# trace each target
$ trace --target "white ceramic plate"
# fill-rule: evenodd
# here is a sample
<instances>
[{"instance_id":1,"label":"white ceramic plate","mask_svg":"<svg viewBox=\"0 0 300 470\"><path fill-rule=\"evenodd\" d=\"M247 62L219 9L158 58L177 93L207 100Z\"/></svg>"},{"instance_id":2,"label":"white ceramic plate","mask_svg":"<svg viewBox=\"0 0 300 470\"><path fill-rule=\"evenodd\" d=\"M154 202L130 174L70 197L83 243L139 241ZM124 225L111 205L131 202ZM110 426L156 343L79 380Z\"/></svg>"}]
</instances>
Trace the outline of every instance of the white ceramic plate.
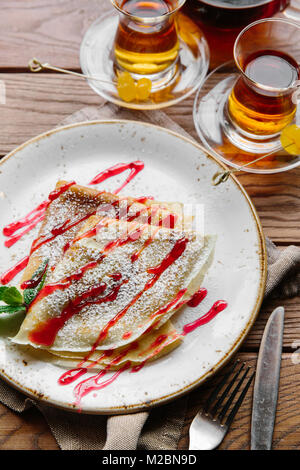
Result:
<instances>
[{"instance_id":1,"label":"white ceramic plate","mask_svg":"<svg viewBox=\"0 0 300 470\"><path fill-rule=\"evenodd\" d=\"M147 365L137 373L132 374L127 371L108 387L84 397L82 401L82 411L88 413L121 413L135 411L166 402L190 390L200 384L222 366L238 348L252 326L261 303L264 291L266 274L266 258L263 235L257 215L246 193L234 178L217 187L211 185L212 176L223 167L197 144L165 129L144 123L128 121L98 121L76 124L53 130L31 140L9 154L0 164L0 188L1 224L5 225L26 213L47 197L58 179L75 180L81 184L85 184L100 171L120 162L127 162L139 159L144 161L146 167L121 193L136 196L153 195L155 199L203 205L205 232L218 234L214 261L204 282L209 294L197 308L184 307L176 316L174 322L179 330L186 324L206 313L216 300L222 299L228 301L228 308L208 323L185 337L183 343L168 355ZM29 395L39 398L59 407L74 409L73 384L63 387L58 385L57 380L64 370L56 366L34 359L4 338L0 338L0 364L1 376L14 386ZM3 246L4 238L1 232L0 239L0 272L4 271L27 253L35 233L31 233L8 250ZM113 191L124 178L124 174L109 180L99 188Z\"/></svg>"}]
</instances>

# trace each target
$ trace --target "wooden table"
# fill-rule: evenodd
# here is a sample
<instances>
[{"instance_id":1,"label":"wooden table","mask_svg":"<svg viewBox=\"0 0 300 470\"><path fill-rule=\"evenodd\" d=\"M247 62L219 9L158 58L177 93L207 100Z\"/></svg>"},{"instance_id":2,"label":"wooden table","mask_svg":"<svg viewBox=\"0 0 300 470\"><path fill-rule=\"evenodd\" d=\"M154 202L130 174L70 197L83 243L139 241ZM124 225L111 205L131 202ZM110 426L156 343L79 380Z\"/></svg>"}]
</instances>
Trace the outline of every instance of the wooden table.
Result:
<instances>
[{"instance_id":1,"label":"wooden table","mask_svg":"<svg viewBox=\"0 0 300 470\"><path fill-rule=\"evenodd\" d=\"M84 33L92 22L102 12L97 0L0 0L0 79L5 81L7 96L5 105L0 104L0 156L4 155L26 140L53 127L67 116L85 106L99 104L99 98L82 80L53 73L34 75L28 73L27 64L30 58L36 56L55 65L74 70L79 70L78 50ZM259 213L265 233L281 248L291 244L300 245L299 217L300 213L300 168L281 174L265 176L245 174L238 177L251 197ZM300 445L300 365L292 363L292 355L298 342L300 348L300 297L283 301L286 313L283 357L279 398L273 445L274 449L298 449ZM0 404L0 449L58 449L57 445L42 416L35 408L18 415ZM222 449L249 449L252 393L249 393L229 433L221 446ZM257 321L237 356L251 365L255 365L262 333L269 314L281 301L271 301L264 305ZM197 139L192 117L193 96L178 105L167 109L166 113ZM213 381L190 394L185 426L179 445L179 449L186 449L188 444L187 432L189 423L199 405L213 385Z\"/></svg>"}]
</instances>

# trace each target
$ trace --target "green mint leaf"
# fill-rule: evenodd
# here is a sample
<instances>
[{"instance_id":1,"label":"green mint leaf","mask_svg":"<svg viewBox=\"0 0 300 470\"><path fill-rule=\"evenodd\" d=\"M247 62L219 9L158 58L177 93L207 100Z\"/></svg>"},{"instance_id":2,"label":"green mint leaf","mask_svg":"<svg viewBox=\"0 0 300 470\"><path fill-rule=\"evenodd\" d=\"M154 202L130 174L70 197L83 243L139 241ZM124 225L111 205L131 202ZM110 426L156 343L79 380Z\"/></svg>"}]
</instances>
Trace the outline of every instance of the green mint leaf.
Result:
<instances>
[{"instance_id":1,"label":"green mint leaf","mask_svg":"<svg viewBox=\"0 0 300 470\"><path fill-rule=\"evenodd\" d=\"M40 283L37 287L33 288L29 288L24 290L24 295L23 293L24 298L24 302L26 305L30 305L36 297L43 286L45 282L46 276L46 274L45 273Z\"/></svg>"},{"instance_id":2,"label":"green mint leaf","mask_svg":"<svg viewBox=\"0 0 300 470\"><path fill-rule=\"evenodd\" d=\"M0 302L2 299L3 294L7 291L8 288L9 290L9 287L5 286L0 286Z\"/></svg>"},{"instance_id":3,"label":"green mint leaf","mask_svg":"<svg viewBox=\"0 0 300 470\"><path fill-rule=\"evenodd\" d=\"M11 314L23 312L25 313L26 311L26 307L21 305L0 305L0 314L5 313Z\"/></svg>"},{"instance_id":4,"label":"green mint leaf","mask_svg":"<svg viewBox=\"0 0 300 470\"><path fill-rule=\"evenodd\" d=\"M0 305L0 336L15 336L19 329L25 317L26 313L26 306L10 306L6 305L6 306Z\"/></svg>"},{"instance_id":5,"label":"green mint leaf","mask_svg":"<svg viewBox=\"0 0 300 470\"><path fill-rule=\"evenodd\" d=\"M39 283L36 287L32 288L28 288L24 290L23 294L24 300L25 305L30 305L36 297L39 292L42 288L45 282L46 276L46 271L49 260L50 259L47 259L43 261L39 267L35 272L32 277L31 280L33 280L37 279L42 275L41 279Z\"/></svg>"},{"instance_id":6,"label":"green mint leaf","mask_svg":"<svg viewBox=\"0 0 300 470\"><path fill-rule=\"evenodd\" d=\"M23 299L22 295L16 287L1 286L0 289L0 300L4 302L9 305L16 305L21 304L23 303Z\"/></svg>"}]
</instances>

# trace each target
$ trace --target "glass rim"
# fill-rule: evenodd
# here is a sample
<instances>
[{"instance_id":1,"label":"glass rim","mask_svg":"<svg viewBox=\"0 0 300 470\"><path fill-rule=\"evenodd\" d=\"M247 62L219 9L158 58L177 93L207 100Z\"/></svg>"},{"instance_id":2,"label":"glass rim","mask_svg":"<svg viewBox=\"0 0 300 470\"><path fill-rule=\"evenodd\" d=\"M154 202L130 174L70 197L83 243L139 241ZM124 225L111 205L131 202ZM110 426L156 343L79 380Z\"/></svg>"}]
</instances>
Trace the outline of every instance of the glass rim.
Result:
<instances>
[{"instance_id":1,"label":"glass rim","mask_svg":"<svg viewBox=\"0 0 300 470\"><path fill-rule=\"evenodd\" d=\"M150 17L142 17L135 15L133 15L129 13L120 7L117 2L119 0L110 0L113 6L121 13L131 19L145 23L151 23L164 20L175 13L183 6L186 1L187 0L178 0L178 5L172 9L172 10L161 15Z\"/></svg>"},{"instance_id":2,"label":"glass rim","mask_svg":"<svg viewBox=\"0 0 300 470\"><path fill-rule=\"evenodd\" d=\"M240 40L245 33L254 26L263 23L283 23L292 26L300 31L300 25L290 20L282 18L264 18L266 19L261 19L251 23L248 25L240 32L235 41L233 49L233 55L235 64L238 69L246 79L258 88L266 91L275 92L279 92L283 93L291 90L295 87L297 80L295 80L292 84L287 87L283 87L279 88L266 85L260 83L253 80L253 79L249 78L240 65L239 61L237 57L237 47ZM297 60L298 65L300 66Z\"/></svg>"}]
</instances>

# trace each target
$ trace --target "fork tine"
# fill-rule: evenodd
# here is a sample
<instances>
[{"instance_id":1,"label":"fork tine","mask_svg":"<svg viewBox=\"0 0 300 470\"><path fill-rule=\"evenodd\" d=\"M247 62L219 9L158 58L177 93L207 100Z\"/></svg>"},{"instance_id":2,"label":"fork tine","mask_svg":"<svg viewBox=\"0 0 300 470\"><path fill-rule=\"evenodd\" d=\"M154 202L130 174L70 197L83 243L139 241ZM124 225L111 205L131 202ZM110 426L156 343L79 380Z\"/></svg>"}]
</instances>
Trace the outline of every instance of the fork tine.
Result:
<instances>
[{"instance_id":1,"label":"fork tine","mask_svg":"<svg viewBox=\"0 0 300 470\"><path fill-rule=\"evenodd\" d=\"M238 399L233 408L226 421L225 425L229 427L231 424L237 412L241 405L250 386L255 374L255 370L250 377Z\"/></svg>"},{"instance_id":2,"label":"fork tine","mask_svg":"<svg viewBox=\"0 0 300 470\"><path fill-rule=\"evenodd\" d=\"M219 392L225 384L227 381L227 380L234 370L236 366L239 362L239 360L236 360L233 365L230 369L224 376L223 378L212 392L208 398L203 408L206 413L210 405L214 400L217 396Z\"/></svg>"},{"instance_id":3,"label":"fork tine","mask_svg":"<svg viewBox=\"0 0 300 470\"><path fill-rule=\"evenodd\" d=\"M240 373L243 369L245 367L245 363L243 363L240 368L236 373L232 379L229 383L219 399L218 400L214 406L211 412L211 416L214 417L217 411L223 402L225 398L231 389L238 377Z\"/></svg>"},{"instance_id":4,"label":"fork tine","mask_svg":"<svg viewBox=\"0 0 300 470\"><path fill-rule=\"evenodd\" d=\"M239 381L231 394L228 399L223 408L219 414L218 419L221 421L225 415L235 397L238 392L248 373L250 369L249 365Z\"/></svg>"}]
</instances>

